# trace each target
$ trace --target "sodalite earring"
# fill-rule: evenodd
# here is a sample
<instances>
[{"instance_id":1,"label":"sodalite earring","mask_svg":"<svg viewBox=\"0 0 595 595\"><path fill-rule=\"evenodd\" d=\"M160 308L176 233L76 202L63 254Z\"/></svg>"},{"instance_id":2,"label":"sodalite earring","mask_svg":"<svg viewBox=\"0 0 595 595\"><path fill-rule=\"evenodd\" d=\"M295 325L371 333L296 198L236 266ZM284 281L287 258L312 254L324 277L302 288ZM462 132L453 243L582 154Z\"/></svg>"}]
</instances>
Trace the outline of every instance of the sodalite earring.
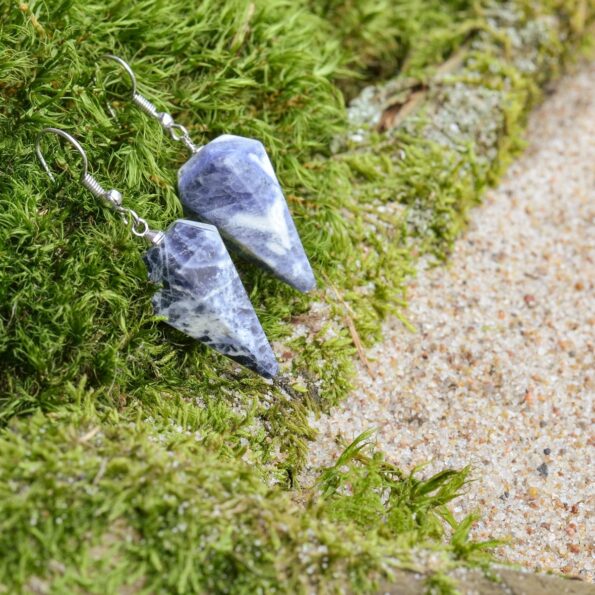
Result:
<instances>
[{"instance_id":1,"label":"sodalite earring","mask_svg":"<svg viewBox=\"0 0 595 595\"><path fill-rule=\"evenodd\" d=\"M133 210L122 205L122 194L116 190L105 190L89 172L87 156L81 145L65 131L47 127L39 133L36 143L36 155L50 178L55 180L42 154L40 143L44 134L55 134L69 141L83 158L83 169L80 178L81 184L119 214L135 236L147 239L152 246L144 255L150 280L162 286L152 299L156 314L164 317L170 325L263 376L273 378L278 370L278 364L232 261L217 229L211 225L185 220L177 220L164 232L151 230L147 222Z\"/></svg>"},{"instance_id":2,"label":"sodalite earring","mask_svg":"<svg viewBox=\"0 0 595 595\"><path fill-rule=\"evenodd\" d=\"M182 142L193 154L178 172L178 186L180 199L188 213L200 220L215 225L227 241L231 243L247 256L299 291L306 292L317 286L314 275L291 216L284 195L264 147L259 141L239 136L222 135L201 148L193 143L186 128L175 123L169 114L158 111L153 104L137 92L135 75L129 65L118 56L108 55L104 57L115 61L126 70L132 84L131 97L133 102L147 114L157 120L173 140Z\"/></svg>"}]
</instances>

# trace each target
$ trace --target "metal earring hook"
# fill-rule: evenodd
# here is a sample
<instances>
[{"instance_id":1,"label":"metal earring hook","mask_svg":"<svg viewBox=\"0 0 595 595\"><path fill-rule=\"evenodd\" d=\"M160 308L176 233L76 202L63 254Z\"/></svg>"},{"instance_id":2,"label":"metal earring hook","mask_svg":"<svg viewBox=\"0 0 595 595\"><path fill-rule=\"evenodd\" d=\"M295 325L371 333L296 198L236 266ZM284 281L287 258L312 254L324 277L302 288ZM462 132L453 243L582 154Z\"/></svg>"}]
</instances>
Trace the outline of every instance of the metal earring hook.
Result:
<instances>
[{"instance_id":1,"label":"metal earring hook","mask_svg":"<svg viewBox=\"0 0 595 595\"><path fill-rule=\"evenodd\" d=\"M53 133L65 139L73 145L83 159L83 170L80 177L81 184L88 173L88 158L83 148L77 140L65 131L59 129L48 127L40 131L36 139L36 143L35 148L37 157L44 169L52 181L55 181L55 177L52 173L45 159L41 150L41 144L42 136L47 133Z\"/></svg>"},{"instance_id":2,"label":"metal earring hook","mask_svg":"<svg viewBox=\"0 0 595 595\"><path fill-rule=\"evenodd\" d=\"M52 173L45 159L41 150L41 141L44 134L55 134L65 139L75 148L82 158L83 162L83 170L79 178L81 184L95 196L104 200L113 208L117 208L121 206L122 202L122 196L120 192L114 189L109 190L105 190L97 180L92 175L88 173L88 159L86 153L80 143L72 136L68 133L60 129L49 127L41 130L38 135L36 141L36 154L42 166L52 181L55 181L55 177Z\"/></svg>"},{"instance_id":3,"label":"metal earring hook","mask_svg":"<svg viewBox=\"0 0 595 595\"><path fill-rule=\"evenodd\" d=\"M85 151L79 142L68 133L60 129L49 127L41 130L37 136L35 147L36 155L42 166L52 181L56 181L41 150L41 141L44 134L55 134L65 139L75 148L82 158L83 162L83 170L79 178L81 184L95 196L104 201L121 216L126 225L131 224L131 231L135 236L144 238L154 244L158 244L164 237L163 232L151 230L146 220L142 218L132 209L122 206L123 198L121 193L115 189L105 190L101 185L88 171L88 159Z\"/></svg>"},{"instance_id":4,"label":"metal earring hook","mask_svg":"<svg viewBox=\"0 0 595 595\"><path fill-rule=\"evenodd\" d=\"M128 63L122 59L117 56L110 54L105 54L100 57L103 59L107 59L112 60L118 63L124 70L129 76L131 85L130 98L134 101L137 94L137 86L136 77L132 69ZM110 103L106 100L106 107L112 118L116 119L117 117L116 112ZM148 104L146 107L149 108Z\"/></svg>"},{"instance_id":5,"label":"metal earring hook","mask_svg":"<svg viewBox=\"0 0 595 595\"><path fill-rule=\"evenodd\" d=\"M137 84L136 77L133 70L127 62L121 58L112 54L104 54L102 58L114 61L122 67L130 79L131 87L131 100L145 113L159 122L165 132L176 142L181 141L192 154L199 152L201 147L197 146L191 139L188 130L183 126L176 123L171 115L165 112L158 111L155 105L145 97L137 91ZM110 111L113 116L113 111L110 106Z\"/></svg>"},{"instance_id":6,"label":"metal earring hook","mask_svg":"<svg viewBox=\"0 0 595 595\"><path fill-rule=\"evenodd\" d=\"M126 61L119 57L112 54L104 54L101 58L113 60L118 63L124 70L128 75L130 79L131 85L131 98L134 98L137 93L137 86L136 77L131 67Z\"/></svg>"}]
</instances>

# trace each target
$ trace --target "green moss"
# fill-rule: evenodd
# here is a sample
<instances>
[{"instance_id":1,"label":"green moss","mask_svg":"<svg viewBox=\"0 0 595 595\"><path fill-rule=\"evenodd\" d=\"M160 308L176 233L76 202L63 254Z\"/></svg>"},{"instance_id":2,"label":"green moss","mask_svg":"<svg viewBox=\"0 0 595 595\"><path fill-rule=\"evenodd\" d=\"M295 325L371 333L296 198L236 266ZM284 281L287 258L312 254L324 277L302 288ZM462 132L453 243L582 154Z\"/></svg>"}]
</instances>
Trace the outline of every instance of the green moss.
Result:
<instances>
[{"instance_id":1,"label":"green moss","mask_svg":"<svg viewBox=\"0 0 595 595\"><path fill-rule=\"evenodd\" d=\"M366 82L395 76L398 71L423 73L427 75L429 66L435 66L448 56L452 50L464 40L473 23L477 7L475 3L468 0L450 0L446 2L438 0L401 0L397 5L389 0L377 0L373 2L360 2L353 0L312 0L309 4L312 11L324 18L327 25L323 30L325 36L338 40L345 54L345 63L352 71L339 77L339 85L349 97ZM423 36L424 43L418 43Z\"/></svg>"},{"instance_id":2,"label":"green moss","mask_svg":"<svg viewBox=\"0 0 595 595\"><path fill-rule=\"evenodd\" d=\"M69 391L75 405L46 416L38 413L25 421L13 421L0 440L0 510L3 530L0 534L0 589L60 593L121 593L123 589L149 593L226 592L305 592L308 588L327 593L347 586L368 590L377 578L392 568L411 567L410 545L420 546L444 535L440 518L458 526L444 508L466 480L466 473L442 473L425 481L403 475L376 453L369 459L364 453L364 437L349 447L336 466L324 474L318 487L302 494L307 505L297 505L284 490L265 484L254 466L228 454L227 449L211 445L195 423L154 416L139 408L121 415L111 410L98 411L93 404L93 394L80 388ZM454 564L456 551L445 551L442 568Z\"/></svg>"},{"instance_id":3,"label":"green moss","mask_svg":"<svg viewBox=\"0 0 595 595\"><path fill-rule=\"evenodd\" d=\"M298 488L296 480L313 434L307 417L333 407L349 390L356 347L380 339L381 321L388 313L404 317L405 285L421 255L445 259L471 208L522 144L521 134L527 112L539 98L542 86L557 75L566 50L583 36L594 13L582 0L492 2L383 0L317 2L204 0L191 10L180 0L140 0L134 3L35 0L28 5L8 1L0 5L0 417L0 552L0 582L9 590L116 592L125 584L134 591L165 592L331 589L349 585L362 591L394 564L416 567L414 551L439 549L446 569L454 563L484 563L484 546L468 541L469 519L458 524L445 507L464 485L468 471L447 471L425 481L403 475L378 455L366 457L353 445L337 467L324 471L319 488ZM44 125L72 131L87 147L93 172L103 184L123 189L126 203L160 228L182 213L174 192L176 171L187 155L132 106L110 95L117 119L108 116L103 85L111 66L98 58L108 50L132 61L143 92L188 128L199 144L225 131L257 137L269 148L320 283L320 291L305 297L242 262L237 262L259 315L283 363L283 375L273 383L262 380L165 326L153 316L141 247L112 214L77 184L77 163L53 144L45 151L61 174L52 186L34 159L34 139ZM424 105L400 129L382 135L347 114L343 100L368 82L397 72L398 105L415 90L427 93ZM459 68L446 74L440 66L456 49Z\"/></svg>"}]
</instances>

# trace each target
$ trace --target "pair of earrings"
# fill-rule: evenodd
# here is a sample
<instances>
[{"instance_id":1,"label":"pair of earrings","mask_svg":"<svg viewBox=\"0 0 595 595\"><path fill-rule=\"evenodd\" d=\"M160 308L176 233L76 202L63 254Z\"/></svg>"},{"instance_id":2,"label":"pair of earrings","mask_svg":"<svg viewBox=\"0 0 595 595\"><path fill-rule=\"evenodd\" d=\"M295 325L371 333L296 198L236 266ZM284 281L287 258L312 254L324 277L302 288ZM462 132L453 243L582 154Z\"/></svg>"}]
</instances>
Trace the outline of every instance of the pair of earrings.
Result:
<instances>
[{"instance_id":1,"label":"pair of earrings","mask_svg":"<svg viewBox=\"0 0 595 595\"><path fill-rule=\"evenodd\" d=\"M278 372L277 361L222 238L297 290L305 292L315 288L315 279L268 155L260 141L224 134L200 148L193 143L186 128L176 123L169 114L158 111L155 106L137 91L136 78L130 66L119 57L108 55L122 67L131 79L131 100L150 116L156 119L173 140L182 142L193 154L178 172L179 197L187 213L198 220L179 219L165 231L155 231L133 210L124 206L122 194L115 189L105 190L88 171L88 159L80 143L66 132L55 128L45 128L39 133L36 143L36 155L50 178L55 180L41 152L41 139L44 134L55 134L69 141L83 158L83 168L80 178L81 184L119 214L135 236L145 238L153 245L144 255L150 280L162 286L152 299L156 314L163 316L170 325L263 376L272 379Z\"/></svg>"}]
</instances>

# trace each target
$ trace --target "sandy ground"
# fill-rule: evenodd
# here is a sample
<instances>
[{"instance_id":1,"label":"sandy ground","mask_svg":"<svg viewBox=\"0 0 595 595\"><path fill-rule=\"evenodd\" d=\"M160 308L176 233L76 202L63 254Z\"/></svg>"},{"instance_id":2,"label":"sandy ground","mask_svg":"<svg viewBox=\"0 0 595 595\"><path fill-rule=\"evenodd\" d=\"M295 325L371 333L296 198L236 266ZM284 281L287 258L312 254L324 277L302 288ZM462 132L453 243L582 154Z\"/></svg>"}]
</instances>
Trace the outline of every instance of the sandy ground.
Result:
<instances>
[{"instance_id":1,"label":"sandy ground","mask_svg":"<svg viewBox=\"0 0 595 595\"><path fill-rule=\"evenodd\" d=\"M320 431L318 442L311 448L310 467L331 463L339 450L337 435L348 441L370 427L377 428L377 445L404 469L433 460L427 472L472 464L477 481L468 486L468 494L453 506L459 516L477 510L483 517L474 530L475 539L508 538L512 541L498 552L502 558L534 570L552 570L594 580L594 526L593 403L595 380L595 63L559 82L558 89L531 118L526 154L511 167L498 189L489 192L483 205L474 211L468 232L459 240L449 266L422 272L411 286L409 318L419 331L411 333L395 319L385 324L385 341L369 351L374 379L361 365L358 388L331 416L312 421Z\"/></svg>"}]
</instances>

